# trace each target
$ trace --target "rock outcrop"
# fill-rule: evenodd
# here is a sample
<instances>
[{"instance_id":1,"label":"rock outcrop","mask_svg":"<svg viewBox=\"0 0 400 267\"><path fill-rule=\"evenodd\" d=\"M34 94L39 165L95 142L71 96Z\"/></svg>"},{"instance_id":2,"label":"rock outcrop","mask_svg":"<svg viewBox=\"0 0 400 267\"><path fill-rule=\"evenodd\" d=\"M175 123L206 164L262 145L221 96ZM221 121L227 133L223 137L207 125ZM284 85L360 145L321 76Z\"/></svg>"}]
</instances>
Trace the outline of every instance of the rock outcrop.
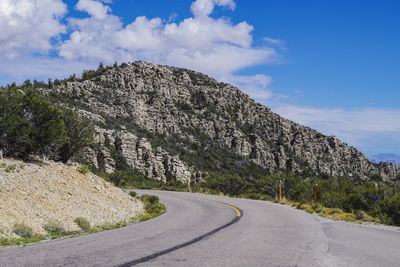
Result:
<instances>
[{"instance_id":1,"label":"rock outcrop","mask_svg":"<svg viewBox=\"0 0 400 267\"><path fill-rule=\"evenodd\" d=\"M389 164L373 164L358 150L342 142L333 136L325 136L315 130L305 127L283 118L266 107L257 103L239 89L231 85L219 82L203 74L183 69L141 62L134 62L115 68L109 68L100 75L84 81L67 82L52 89L63 98L73 102L85 114L92 117L97 124L99 149L88 154L90 161L108 172L113 171L115 163L112 158L110 148L119 151L130 165L144 173L149 178L161 180L178 179L184 181L191 179L203 179L207 171L214 171L224 167L228 171L227 162L234 168L253 163L273 173L290 171L306 173L310 175L359 175L365 178L375 175L385 180L394 180L400 178L400 167ZM205 166L200 159L196 157L211 157L208 162L215 163L214 167Z\"/></svg>"}]
</instances>

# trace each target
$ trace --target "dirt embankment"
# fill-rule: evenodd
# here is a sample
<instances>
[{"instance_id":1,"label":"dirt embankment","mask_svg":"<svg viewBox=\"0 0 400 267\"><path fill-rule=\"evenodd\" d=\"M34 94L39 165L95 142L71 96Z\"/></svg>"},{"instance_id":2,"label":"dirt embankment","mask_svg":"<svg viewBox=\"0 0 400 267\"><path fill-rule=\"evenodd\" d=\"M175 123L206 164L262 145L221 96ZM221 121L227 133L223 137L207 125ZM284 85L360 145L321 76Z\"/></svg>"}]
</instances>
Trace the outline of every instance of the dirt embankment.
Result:
<instances>
[{"instance_id":1,"label":"dirt embankment","mask_svg":"<svg viewBox=\"0 0 400 267\"><path fill-rule=\"evenodd\" d=\"M12 228L15 223L23 223L33 228L34 232L38 234L46 234L43 226L51 222L61 225L68 231L79 230L78 226L74 223L75 217L84 217L93 225L99 225L127 221L143 210L143 204L109 183L91 173L83 174L78 171L76 166L69 166L59 163L48 161L40 163L27 163L12 159L5 159L0 162L0 237L17 237L12 232Z\"/></svg>"}]
</instances>

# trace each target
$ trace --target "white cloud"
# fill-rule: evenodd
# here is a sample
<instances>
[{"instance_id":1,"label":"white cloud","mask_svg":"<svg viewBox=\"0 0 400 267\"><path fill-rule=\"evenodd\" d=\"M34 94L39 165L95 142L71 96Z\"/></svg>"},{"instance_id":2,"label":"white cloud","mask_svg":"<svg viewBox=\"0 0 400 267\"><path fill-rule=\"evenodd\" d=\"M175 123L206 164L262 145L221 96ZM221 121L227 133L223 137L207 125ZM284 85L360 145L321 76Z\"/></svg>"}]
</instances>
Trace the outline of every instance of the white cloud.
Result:
<instances>
[{"instance_id":1,"label":"white cloud","mask_svg":"<svg viewBox=\"0 0 400 267\"><path fill-rule=\"evenodd\" d=\"M65 26L60 23L60 18L67 12L66 5L60 0L0 0L0 58L15 58L22 55L37 53L46 53L53 48L50 42L52 38L56 37L65 32Z\"/></svg>"},{"instance_id":2,"label":"white cloud","mask_svg":"<svg viewBox=\"0 0 400 267\"><path fill-rule=\"evenodd\" d=\"M70 60L101 60L107 63L136 60L137 59L189 68L204 72L217 78L231 76L235 71L247 67L268 62L275 54L275 50L268 47L252 48L252 35L253 27L245 22L234 24L225 19L214 19L208 16L216 5L235 9L235 2L231 0L197 0L191 5L194 16L177 23L170 23L160 18L138 17L124 28L120 19L110 13L110 9L102 3L94 0L80 0L77 5L80 9L89 13L90 17L82 19L74 18L69 19L69 25L74 31L70 34L70 39L65 41L59 48L60 55ZM97 11L92 11L95 6Z\"/></svg>"},{"instance_id":3,"label":"white cloud","mask_svg":"<svg viewBox=\"0 0 400 267\"><path fill-rule=\"evenodd\" d=\"M287 49L286 48L286 44L285 41L277 39L275 39L268 37L263 38L263 40L268 44L276 46L283 50Z\"/></svg>"},{"instance_id":4,"label":"white cloud","mask_svg":"<svg viewBox=\"0 0 400 267\"><path fill-rule=\"evenodd\" d=\"M86 12L90 15L97 19L104 19L107 15L107 13L111 11L110 7L101 3L97 1L91 0L79 0L79 1L76 6L77 10ZM108 1L105 3L109 3Z\"/></svg>"},{"instance_id":5,"label":"white cloud","mask_svg":"<svg viewBox=\"0 0 400 267\"><path fill-rule=\"evenodd\" d=\"M222 6L227 6L231 9L234 10L236 6L235 2L232 0L198 0L194 2L193 2L191 6L191 10L195 17L200 17L209 16L212 12L215 6L215 5Z\"/></svg>"},{"instance_id":6,"label":"white cloud","mask_svg":"<svg viewBox=\"0 0 400 267\"><path fill-rule=\"evenodd\" d=\"M335 135L346 142L357 147L362 147L364 151L371 154L386 151L399 152L391 149L399 149L394 147L392 143L400 143L400 110L396 109L371 108L357 109L345 109L335 108L331 109L325 108L315 108L286 105L274 105L273 111L285 117L303 125L316 129L327 135ZM381 149L379 152L379 146Z\"/></svg>"},{"instance_id":7,"label":"white cloud","mask_svg":"<svg viewBox=\"0 0 400 267\"><path fill-rule=\"evenodd\" d=\"M272 79L271 77L261 74L251 76L233 76L226 79L239 87L253 98L257 100L266 100L271 98L274 94L266 87L271 83Z\"/></svg>"}]
</instances>

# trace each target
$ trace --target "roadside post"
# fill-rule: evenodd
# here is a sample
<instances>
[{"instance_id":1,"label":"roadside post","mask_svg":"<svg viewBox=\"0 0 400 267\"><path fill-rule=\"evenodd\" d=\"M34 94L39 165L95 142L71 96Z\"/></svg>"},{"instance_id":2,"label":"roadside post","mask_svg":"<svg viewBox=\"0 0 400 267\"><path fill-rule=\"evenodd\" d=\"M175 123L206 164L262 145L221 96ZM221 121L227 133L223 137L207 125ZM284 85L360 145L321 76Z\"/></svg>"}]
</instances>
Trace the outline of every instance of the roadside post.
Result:
<instances>
[{"instance_id":1,"label":"roadside post","mask_svg":"<svg viewBox=\"0 0 400 267\"><path fill-rule=\"evenodd\" d=\"M315 184L314 195L314 199L313 204L315 205L317 201L317 194L318 188L318 184Z\"/></svg>"},{"instance_id":2,"label":"roadside post","mask_svg":"<svg viewBox=\"0 0 400 267\"><path fill-rule=\"evenodd\" d=\"M280 180L279 189L279 203L281 201L282 193L282 180Z\"/></svg>"}]
</instances>

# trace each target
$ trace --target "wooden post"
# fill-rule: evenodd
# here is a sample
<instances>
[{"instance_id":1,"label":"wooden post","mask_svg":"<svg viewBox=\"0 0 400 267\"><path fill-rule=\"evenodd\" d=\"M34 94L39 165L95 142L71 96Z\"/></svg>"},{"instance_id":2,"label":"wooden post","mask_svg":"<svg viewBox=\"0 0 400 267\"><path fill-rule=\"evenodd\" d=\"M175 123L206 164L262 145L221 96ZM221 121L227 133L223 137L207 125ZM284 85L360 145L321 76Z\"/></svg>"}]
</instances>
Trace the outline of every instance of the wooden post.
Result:
<instances>
[{"instance_id":1,"label":"wooden post","mask_svg":"<svg viewBox=\"0 0 400 267\"><path fill-rule=\"evenodd\" d=\"M280 179L279 190L279 203L281 201L282 191L282 182Z\"/></svg>"},{"instance_id":2,"label":"wooden post","mask_svg":"<svg viewBox=\"0 0 400 267\"><path fill-rule=\"evenodd\" d=\"M314 206L317 202L317 196L318 188L318 184L315 184L314 197L313 205L314 203Z\"/></svg>"}]
</instances>

